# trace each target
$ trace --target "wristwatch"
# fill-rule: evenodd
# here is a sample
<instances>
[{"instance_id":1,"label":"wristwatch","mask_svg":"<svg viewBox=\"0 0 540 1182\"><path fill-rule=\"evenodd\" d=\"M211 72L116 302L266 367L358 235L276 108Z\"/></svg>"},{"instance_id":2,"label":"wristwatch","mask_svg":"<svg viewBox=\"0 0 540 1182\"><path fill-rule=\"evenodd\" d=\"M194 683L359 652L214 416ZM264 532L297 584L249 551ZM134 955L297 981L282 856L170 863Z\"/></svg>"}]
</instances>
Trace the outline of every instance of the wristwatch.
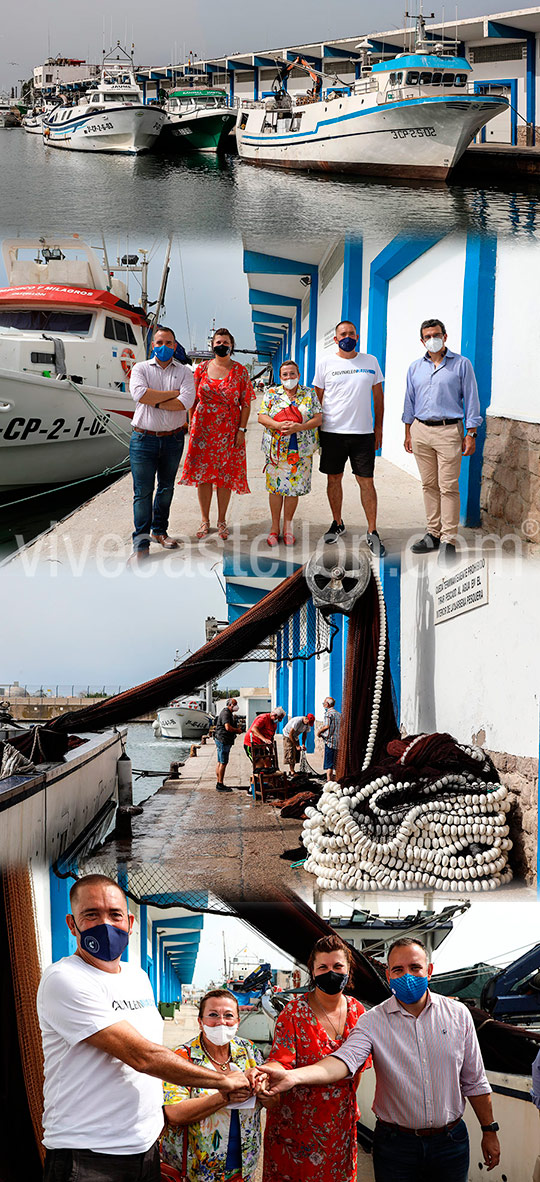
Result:
<instances>
[{"instance_id":1,"label":"wristwatch","mask_svg":"<svg viewBox=\"0 0 540 1182\"><path fill-rule=\"evenodd\" d=\"M477 430L475 429L468 429L466 433L467 433L467 435L471 437L476 438L477 434Z\"/></svg>"},{"instance_id":2,"label":"wristwatch","mask_svg":"<svg viewBox=\"0 0 540 1182\"><path fill-rule=\"evenodd\" d=\"M497 1121L494 1121L487 1125L481 1125L482 1132L494 1132L494 1133L498 1132L500 1127Z\"/></svg>"},{"instance_id":3,"label":"wristwatch","mask_svg":"<svg viewBox=\"0 0 540 1182\"><path fill-rule=\"evenodd\" d=\"M247 427L241 427L241 426L237 429L240 431L244 433L244 434L247 433Z\"/></svg>"}]
</instances>

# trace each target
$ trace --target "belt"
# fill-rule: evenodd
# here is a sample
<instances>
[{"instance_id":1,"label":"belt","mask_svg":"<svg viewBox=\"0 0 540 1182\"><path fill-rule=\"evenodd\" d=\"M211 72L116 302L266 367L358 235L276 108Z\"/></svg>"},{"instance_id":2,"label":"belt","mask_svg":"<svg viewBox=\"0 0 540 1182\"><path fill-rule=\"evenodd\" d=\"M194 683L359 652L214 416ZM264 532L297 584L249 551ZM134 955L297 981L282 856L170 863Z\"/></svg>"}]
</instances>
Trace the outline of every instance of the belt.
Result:
<instances>
[{"instance_id":1,"label":"belt","mask_svg":"<svg viewBox=\"0 0 540 1182\"><path fill-rule=\"evenodd\" d=\"M174 430L168 431L154 431L140 428L136 426L133 426L132 430L143 435L158 437L168 437L186 433L187 428L183 426Z\"/></svg>"},{"instance_id":2,"label":"belt","mask_svg":"<svg viewBox=\"0 0 540 1182\"><path fill-rule=\"evenodd\" d=\"M458 1118L444 1126L438 1128L414 1129L384 1121L377 1117L377 1125L390 1130L397 1131L413 1136L422 1137L428 1137L447 1132L452 1130L459 1124L462 1117Z\"/></svg>"},{"instance_id":3,"label":"belt","mask_svg":"<svg viewBox=\"0 0 540 1182\"><path fill-rule=\"evenodd\" d=\"M447 418L439 420L416 420L423 424L432 427L436 427L440 426L453 425L458 423L462 421L462 417L458 418Z\"/></svg>"}]
</instances>

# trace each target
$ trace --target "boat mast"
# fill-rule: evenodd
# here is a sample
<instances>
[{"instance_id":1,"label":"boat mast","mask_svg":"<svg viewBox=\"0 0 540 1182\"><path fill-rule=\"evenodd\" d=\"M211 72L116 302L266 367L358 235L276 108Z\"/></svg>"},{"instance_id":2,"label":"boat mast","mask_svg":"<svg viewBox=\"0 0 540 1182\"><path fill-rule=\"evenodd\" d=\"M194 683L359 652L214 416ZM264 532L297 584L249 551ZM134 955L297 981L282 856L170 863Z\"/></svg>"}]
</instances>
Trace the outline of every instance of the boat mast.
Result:
<instances>
[{"instance_id":1,"label":"boat mast","mask_svg":"<svg viewBox=\"0 0 540 1182\"><path fill-rule=\"evenodd\" d=\"M170 235L167 242L167 247L162 272L160 288L154 312L151 318L151 324L152 328L159 323L159 319L161 312L165 296L169 273L169 267L172 244L172 236Z\"/></svg>"}]
</instances>

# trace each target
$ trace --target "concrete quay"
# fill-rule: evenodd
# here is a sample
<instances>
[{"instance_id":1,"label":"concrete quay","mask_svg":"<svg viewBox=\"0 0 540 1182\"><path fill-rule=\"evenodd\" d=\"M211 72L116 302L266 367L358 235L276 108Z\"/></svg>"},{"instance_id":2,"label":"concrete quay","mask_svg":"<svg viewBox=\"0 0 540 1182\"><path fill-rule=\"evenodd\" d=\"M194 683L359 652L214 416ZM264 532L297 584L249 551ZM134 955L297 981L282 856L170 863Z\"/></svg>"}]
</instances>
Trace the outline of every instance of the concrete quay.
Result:
<instances>
[{"instance_id":1,"label":"concrete quay","mask_svg":"<svg viewBox=\"0 0 540 1182\"><path fill-rule=\"evenodd\" d=\"M214 500L211 512L211 533L201 542L196 537L200 516L196 488L184 486L175 489L169 526L169 534L181 541L177 550L166 551L154 544L144 568L179 574L183 568L192 573L206 569L221 557L227 562L229 573L282 576L307 559L330 524L331 518L326 493L326 477L319 472L318 456L314 458L312 492L300 499L294 525L297 545L287 548L282 542L271 550L266 543L270 521L261 447L262 432L253 409L246 439L248 476L251 495L232 495L228 518L230 535L226 543L216 535L217 507ZM42 563L80 573L90 561L106 573L122 573L131 553L132 513L132 481L129 473L7 559L8 569L34 573ZM415 537L424 534L425 520L420 481L379 457L376 462L375 478L379 501L379 532L389 552L397 553ZM365 540L366 525L356 481L348 468L345 474L343 516L347 529L344 539L350 547Z\"/></svg>"}]
</instances>

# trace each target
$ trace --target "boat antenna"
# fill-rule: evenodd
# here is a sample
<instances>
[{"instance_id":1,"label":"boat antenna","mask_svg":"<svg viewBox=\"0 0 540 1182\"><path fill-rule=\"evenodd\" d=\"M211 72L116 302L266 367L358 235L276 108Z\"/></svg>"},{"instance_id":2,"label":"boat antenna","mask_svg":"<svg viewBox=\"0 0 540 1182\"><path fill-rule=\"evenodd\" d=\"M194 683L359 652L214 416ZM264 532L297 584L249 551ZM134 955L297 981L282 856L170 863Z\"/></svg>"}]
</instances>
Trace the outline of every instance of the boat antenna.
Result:
<instances>
[{"instance_id":1,"label":"boat antenna","mask_svg":"<svg viewBox=\"0 0 540 1182\"><path fill-rule=\"evenodd\" d=\"M107 272L108 283L107 284L107 290L111 292L112 286L112 279L108 257L107 249L104 235L102 233L102 248L106 272Z\"/></svg>"},{"instance_id":2,"label":"boat antenna","mask_svg":"<svg viewBox=\"0 0 540 1182\"><path fill-rule=\"evenodd\" d=\"M172 236L170 235L167 242L167 247L162 272L160 288L154 311L152 322L152 328L159 323L159 319L164 301L169 273L169 266L172 243Z\"/></svg>"}]
</instances>

